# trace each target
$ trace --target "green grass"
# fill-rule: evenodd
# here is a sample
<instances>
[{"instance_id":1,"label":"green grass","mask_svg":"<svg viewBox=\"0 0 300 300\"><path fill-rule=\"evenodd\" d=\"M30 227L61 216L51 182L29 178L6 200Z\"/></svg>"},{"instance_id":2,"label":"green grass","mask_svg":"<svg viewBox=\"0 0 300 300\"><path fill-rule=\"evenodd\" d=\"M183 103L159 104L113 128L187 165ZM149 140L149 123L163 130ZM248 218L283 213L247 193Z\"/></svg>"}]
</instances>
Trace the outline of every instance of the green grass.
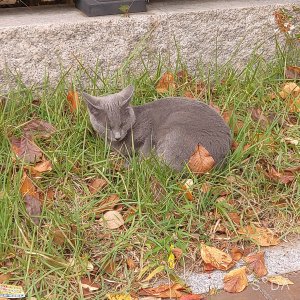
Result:
<instances>
[{"instance_id":1,"label":"green grass","mask_svg":"<svg viewBox=\"0 0 300 300\"><path fill-rule=\"evenodd\" d=\"M71 84L78 90L82 89L81 77L87 78L86 90L98 94L113 92L130 83L135 85L134 105L139 105L160 97L154 88L165 68L159 61L157 72L151 75L147 68L139 75L133 75L125 67L113 75L104 77L99 69L91 70L81 65L81 69L70 83L65 75L53 86L46 80L41 88L27 87L18 77L16 87L3 96L7 100L0 107L0 185L0 273L13 273L9 283L24 286L29 298L44 299L83 299L79 284L81 277L90 276L103 287L95 295L95 299L102 299L108 291L135 291L142 285L141 280L159 265L165 265L162 276L173 278L175 273L166 266L171 244L183 250L184 257L176 267L198 265L200 240L226 249L235 244L246 245L250 243L235 233L240 226L255 223L272 229L283 239L294 233L299 233L300 200L299 177L289 186L273 182L256 169L259 158L267 159L280 170L300 163L299 147L286 144L283 140L286 136L300 141L300 121L292 127L284 128L275 121L265 130L250 118L251 108L260 107L264 113L275 112L277 117L286 119L289 112L287 104L277 96L273 101L268 96L272 91L278 94L284 81L284 65L296 64L300 53L280 50L275 62L269 63L254 55L243 70L236 71L228 65L213 70L208 79L201 74L208 74L200 68L192 75L194 80L203 80L209 88L203 100L208 103L212 100L222 111L233 110L230 126L234 128L235 122L241 121L243 125L233 138L239 143L238 149L231 154L227 165L221 170L215 170L201 177L197 177L187 172L175 173L153 158L142 162L133 157L129 167L118 170L113 166L120 161L92 131L86 109L83 103L74 115L70 111L65 97ZM53 162L53 170L34 180L39 189L45 192L50 188L56 191L53 202L45 199L40 226L35 226L26 213L22 197L19 192L23 163L14 159L8 138L12 135L20 135L21 125L33 118L38 118L49 122L58 129L49 139L36 141L48 160ZM119 209L123 215L130 213L122 230L105 230L96 219L94 209L105 197L116 192L121 199ZM109 183L108 187L94 195L89 194L87 183L94 177L104 177ZM186 199L178 185L187 178L192 178L194 182L193 190L194 202ZM230 240L221 240L214 228L218 221L230 231ZM166 192L159 200L153 196L153 176L158 180ZM65 243L61 246L53 242L53 233L59 229L65 233ZM241 217L241 225L235 225L227 215L231 212L238 212ZM125 263L129 256L136 262L136 269L130 270ZM201 185L208 182L212 188L208 193L202 193ZM86 266L88 260L93 264L95 270L88 272ZM179 63L171 71L175 73L185 67ZM75 267L68 265L69 258L75 258ZM107 272L106 266L113 263L113 273ZM180 96L185 88L184 83L177 91ZM220 194L225 191L229 194L220 201ZM243 147L248 144L250 148L243 152ZM147 266L145 274L139 274Z\"/></svg>"}]
</instances>

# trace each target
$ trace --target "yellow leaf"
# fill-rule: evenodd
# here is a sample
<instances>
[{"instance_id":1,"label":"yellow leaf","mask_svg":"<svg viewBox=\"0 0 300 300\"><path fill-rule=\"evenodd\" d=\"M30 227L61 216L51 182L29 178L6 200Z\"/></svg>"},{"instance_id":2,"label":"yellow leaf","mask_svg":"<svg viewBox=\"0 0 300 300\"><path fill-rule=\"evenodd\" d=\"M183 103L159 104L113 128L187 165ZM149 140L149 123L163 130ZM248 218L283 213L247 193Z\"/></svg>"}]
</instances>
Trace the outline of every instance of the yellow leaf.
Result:
<instances>
[{"instance_id":1,"label":"yellow leaf","mask_svg":"<svg viewBox=\"0 0 300 300\"><path fill-rule=\"evenodd\" d=\"M224 280L224 290L231 293L238 293L242 291L247 287L248 283L248 281L246 273L246 267L242 267L242 268L232 270L227 274L225 275Z\"/></svg>"},{"instance_id":2,"label":"yellow leaf","mask_svg":"<svg viewBox=\"0 0 300 300\"><path fill-rule=\"evenodd\" d=\"M107 300L132 300L134 299L130 296L132 295L126 294L108 294L105 296L109 299Z\"/></svg>"},{"instance_id":3,"label":"yellow leaf","mask_svg":"<svg viewBox=\"0 0 300 300\"><path fill-rule=\"evenodd\" d=\"M168 261L168 265L170 269L174 269L175 267L175 256L172 252L169 254Z\"/></svg>"},{"instance_id":4,"label":"yellow leaf","mask_svg":"<svg viewBox=\"0 0 300 300\"><path fill-rule=\"evenodd\" d=\"M293 285L294 283L292 281L285 277L278 275L276 276L272 276L267 278L269 282L274 283L281 286L289 285Z\"/></svg>"},{"instance_id":5,"label":"yellow leaf","mask_svg":"<svg viewBox=\"0 0 300 300\"><path fill-rule=\"evenodd\" d=\"M142 282L149 281L155 276L159 273L163 271L165 267L162 265L158 267L151 272L146 278L142 280Z\"/></svg>"}]
</instances>

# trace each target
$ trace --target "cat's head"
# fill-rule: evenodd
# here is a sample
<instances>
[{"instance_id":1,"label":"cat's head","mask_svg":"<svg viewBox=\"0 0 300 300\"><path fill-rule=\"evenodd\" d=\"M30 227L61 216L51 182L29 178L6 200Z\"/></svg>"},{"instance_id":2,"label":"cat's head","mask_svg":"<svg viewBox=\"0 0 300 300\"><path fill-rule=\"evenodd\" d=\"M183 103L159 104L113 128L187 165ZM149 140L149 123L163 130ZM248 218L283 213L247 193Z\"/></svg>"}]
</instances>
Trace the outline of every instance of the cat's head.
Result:
<instances>
[{"instance_id":1,"label":"cat's head","mask_svg":"<svg viewBox=\"0 0 300 300\"><path fill-rule=\"evenodd\" d=\"M122 141L135 122L135 117L134 112L132 108L129 104L134 92L134 86L128 86L119 93L98 97L92 96L86 93L83 93L83 98L87 105L91 123L96 132L101 136L113 142L118 141Z\"/></svg>"}]
</instances>

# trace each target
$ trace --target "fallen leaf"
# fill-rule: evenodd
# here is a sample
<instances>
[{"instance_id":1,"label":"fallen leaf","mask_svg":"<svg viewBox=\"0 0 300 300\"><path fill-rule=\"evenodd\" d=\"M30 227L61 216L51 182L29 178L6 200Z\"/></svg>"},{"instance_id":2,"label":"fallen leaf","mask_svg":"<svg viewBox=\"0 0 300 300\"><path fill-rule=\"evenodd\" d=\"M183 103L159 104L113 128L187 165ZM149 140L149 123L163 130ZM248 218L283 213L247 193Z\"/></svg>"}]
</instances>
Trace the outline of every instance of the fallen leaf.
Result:
<instances>
[{"instance_id":1,"label":"fallen leaf","mask_svg":"<svg viewBox=\"0 0 300 300\"><path fill-rule=\"evenodd\" d=\"M270 246L279 244L279 240L271 230L267 228L256 227L253 225L247 225L249 226L241 227L238 231L238 233L245 236L247 238L254 241L257 245L262 246Z\"/></svg>"},{"instance_id":2,"label":"fallen leaf","mask_svg":"<svg viewBox=\"0 0 300 300\"><path fill-rule=\"evenodd\" d=\"M175 267L175 256L172 251L171 253L170 251L168 258L168 265L170 269L174 269Z\"/></svg>"},{"instance_id":3,"label":"fallen leaf","mask_svg":"<svg viewBox=\"0 0 300 300\"><path fill-rule=\"evenodd\" d=\"M201 256L204 262L211 265L215 268L221 270L228 270L234 263L232 257L228 254L214 247L211 247L204 244L201 244Z\"/></svg>"},{"instance_id":4,"label":"fallen leaf","mask_svg":"<svg viewBox=\"0 0 300 300\"><path fill-rule=\"evenodd\" d=\"M131 270L135 269L136 265L133 259L129 257L128 257L126 261L128 268Z\"/></svg>"},{"instance_id":5,"label":"fallen leaf","mask_svg":"<svg viewBox=\"0 0 300 300\"><path fill-rule=\"evenodd\" d=\"M182 70L178 72L177 72L176 76L177 80L180 84L184 84L189 83L192 79L189 75L187 71L186 70Z\"/></svg>"},{"instance_id":6,"label":"fallen leaf","mask_svg":"<svg viewBox=\"0 0 300 300\"><path fill-rule=\"evenodd\" d=\"M53 238L53 242L58 245L62 246L65 242L66 238L66 234L64 234L62 230L59 228L55 228L52 233Z\"/></svg>"},{"instance_id":7,"label":"fallen leaf","mask_svg":"<svg viewBox=\"0 0 300 300\"><path fill-rule=\"evenodd\" d=\"M175 257L177 261L181 259L183 253L182 249L178 248L174 247L176 248L172 248L171 250Z\"/></svg>"},{"instance_id":8,"label":"fallen leaf","mask_svg":"<svg viewBox=\"0 0 300 300\"><path fill-rule=\"evenodd\" d=\"M107 294L106 296L108 300L133 300L133 299L130 294Z\"/></svg>"},{"instance_id":9,"label":"fallen leaf","mask_svg":"<svg viewBox=\"0 0 300 300\"><path fill-rule=\"evenodd\" d=\"M23 197L24 197L27 195L29 195L35 198L39 199L39 194L36 187L33 183L31 179L27 176L26 172L23 172L23 176L21 181L20 192Z\"/></svg>"},{"instance_id":10,"label":"fallen leaf","mask_svg":"<svg viewBox=\"0 0 300 300\"><path fill-rule=\"evenodd\" d=\"M203 267L204 272L211 272L217 269L211 264L209 263L205 263L204 262Z\"/></svg>"},{"instance_id":11,"label":"fallen leaf","mask_svg":"<svg viewBox=\"0 0 300 300\"><path fill-rule=\"evenodd\" d=\"M31 176L37 178L41 176L41 172L42 173L53 170L52 169L52 165L51 161L49 161L45 160L38 163L34 166L24 166L24 169L26 169L30 171Z\"/></svg>"},{"instance_id":12,"label":"fallen leaf","mask_svg":"<svg viewBox=\"0 0 300 300\"><path fill-rule=\"evenodd\" d=\"M96 214L97 219L100 215L100 214L109 210L113 210L116 205L120 202L120 197L116 194L111 194L100 201L94 209L94 211Z\"/></svg>"},{"instance_id":13,"label":"fallen leaf","mask_svg":"<svg viewBox=\"0 0 300 300\"><path fill-rule=\"evenodd\" d=\"M146 278L142 280L142 282L146 282L151 280L152 279L158 274L165 270L165 266L163 265L161 265L159 266L149 273L147 277Z\"/></svg>"},{"instance_id":14,"label":"fallen leaf","mask_svg":"<svg viewBox=\"0 0 300 300\"><path fill-rule=\"evenodd\" d=\"M77 111L79 104L79 100L78 93L76 91L70 90L69 89L67 96L67 101L69 102L70 108L70 110L73 114L76 110Z\"/></svg>"},{"instance_id":15,"label":"fallen leaf","mask_svg":"<svg viewBox=\"0 0 300 300\"><path fill-rule=\"evenodd\" d=\"M188 179L182 184L180 184L180 187L185 191L184 194L186 198L190 201L193 201L194 197L193 198L192 189L191 191L193 184L194 184L192 179Z\"/></svg>"},{"instance_id":16,"label":"fallen leaf","mask_svg":"<svg viewBox=\"0 0 300 300\"><path fill-rule=\"evenodd\" d=\"M103 189L108 185L108 183L105 179L101 178L96 178L92 180L88 185L89 190L91 194L94 194Z\"/></svg>"},{"instance_id":17,"label":"fallen leaf","mask_svg":"<svg viewBox=\"0 0 300 300\"><path fill-rule=\"evenodd\" d=\"M200 294L187 294L189 295L184 295L179 298L179 300L199 300L204 299L204 296Z\"/></svg>"},{"instance_id":18,"label":"fallen leaf","mask_svg":"<svg viewBox=\"0 0 300 300\"><path fill-rule=\"evenodd\" d=\"M257 108L253 109L252 108L251 115L252 120L258 123L264 128L267 128L269 126L269 122L268 118L264 115L261 109Z\"/></svg>"},{"instance_id":19,"label":"fallen leaf","mask_svg":"<svg viewBox=\"0 0 300 300\"><path fill-rule=\"evenodd\" d=\"M33 163L37 162L41 160L43 155L42 150L30 139L26 137L17 138L13 136L10 140L12 146L12 150L19 159L23 160L28 163Z\"/></svg>"},{"instance_id":20,"label":"fallen leaf","mask_svg":"<svg viewBox=\"0 0 300 300\"><path fill-rule=\"evenodd\" d=\"M233 247L230 251L231 257L232 257L234 261L238 261L242 258L243 254L243 250L237 247Z\"/></svg>"},{"instance_id":21,"label":"fallen leaf","mask_svg":"<svg viewBox=\"0 0 300 300\"><path fill-rule=\"evenodd\" d=\"M118 211L112 210L105 213L104 212L103 219L100 220L100 224L103 226L108 228L109 229L116 229L124 225L124 220L122 216Z\"/></svg>"},{"instance_id":22,"label":"fallen leaf","mask_svg":"<svg viewBox=\"0 0 300 300\"><path fill-rule=\"evenodd\" d=\"M140 289L138 292L139 296L154 296L164 298L178 298L184 295L187 288L177 283L176 283L172 285L162 285L155 288L148 288Z\"/></svg>"},{"instance_id":23,"label":"fallen leaf","mask_svg":"<svg viewBox=\"0 0 300 300\"><path fill-rule=\"evenodd\" d=\"M215 162L213 158L206 149L202 146L198 144L195 150L195 151L190 158L188 162L188 166L191 171L196 174L203 174L207 172L212 169L215 164Z\"/></svg>"},{"instance_id":24,"label":"fallen leaf","mask_svg":"<svg viewBox=\"0 0 300 300\"><path fill-rule=\"evenodd\" d=\"M56 128L49 123L45 121L37 119L35 119L26 123L22 128L24 133L27 137L30 136L36 136L46 138L50 137L56 130Z\"/></svg>"},{"instance_id":25,"label":"fallen leaf","mask_svg":"<svg viewBox=\"0 0 300 300\"><path fill-rule=\"evenodd\" d=\"M285 71L285 75L287 79L299 79L300 77L300 67L298 66L287 66Z\"/></svg>"},{"instance_id":26,"label":"fallen leaf","mask_svg":"<svg viewBox=\"0 0 300 300\"><path fill-rule=\"evenodd\" d=\"M244 260L246 263L247 268L251 273L253 272L257 277L261 277L265 276L268 272L266 267L265 265L264 252L257 252L259 253L251 254L244 258Z\"/></svg>"},{"instance_id":27,"label":"fallen leaf","mask_svg":"<svg viewBox=\"0 0 300 300\"><path fill-rule=\"evenodd\" d=\"M164 73L156 86L156 91L159 93L166 93L176 88L176 84L175 83L173 74L169 72L165 72L167 73Z\"/></svg>"},{"instance_id":28,"label":"fallen leaf","mask_svg":"<svg viewBox=\"0 0 300 300\"><path fill-rule=\"evenodd\" d=\"M281 286L289 285L293 285L294 283L290 280L287 278L280 275L276 275L278 276L273 276L267 277L267 279L269 282L274 283Z\"/></svg>"},{"instance_id":29,"label":"fallen leaf","mask_svg":"<svg viewBox=\"0 0 300 300\"><path fill-rule=\"evenodd\" d=\"M300 110L300 88L296 83L292 82L285 84L282 90L282 91L279 92L280 97L288 102L289 108L291 112L299 112Z\"/></svg>"},{"instance_id":30,"label":"fallen leaf","mask_svg":"<svg viewBox=\"0 0 300 300\"><path fill-rule=\"evenodd\" d=\"M185 91L183 95L183 97L185 97L191 99L196 99L193 94L193 93L189 91Z\"/></svg>"},{"instance_id":31,"label":"fallen leaf","mask_svg":"<svg viewBox=\"0 0 300 300\"><path fill-rule=\"evenodd\" d=\"M25 195L24 198L25 207L28 214L31 218L33 222L37 225L39 224L39 217L41 213L41 202L36 198L30 195Z\"/></svg>"},{"instance_id":32,"label":"fallen leaf","mask_svg":"<svg viewBox=\"0 0 300 300\"><path fill-rule=\"evenodd\" d=\"M229 212L228 215L232 222L237 225L240 225L241 219L240 215L238 213L234 212Z\"/></svg>"},{"instance_id":33,"label":"fallen leaf","mask_svg":"<svg viewBox=\"0 0 300 300\"><path fill-rule=\"evenodd\" d=\"M0 277L0 284L1 284L6 281L8 281L11 277L12 276L11 273L6 273L8 274L1 274Z\"/></svg>"},{"instance_id":34,"label":"fallen leaf","mask_svg":"<svg viewBox=\"0 0 300 300\"><path fill-rule=\"evenodd\" d=\"M248 283L248 281L246 273L246 267L242 267L242 268L232 270L227 274L225 275L223 280L224 282L224 290L231 293L237 293L241 292L247 287Z\"/></svg>"},{"instance_id":35,"label":"fallen leaf","mask_svg":"<svg viewBox=\"0 0 300 300\"><path fill-rule=\"evenodd\" d=\"M97 283L96 283L89 278L87 277L85 277L80 280L80 285L83 291L83 294L86 296L93 294L93 293L101 288L101 285Z\"/></svg>"}]
</instances>

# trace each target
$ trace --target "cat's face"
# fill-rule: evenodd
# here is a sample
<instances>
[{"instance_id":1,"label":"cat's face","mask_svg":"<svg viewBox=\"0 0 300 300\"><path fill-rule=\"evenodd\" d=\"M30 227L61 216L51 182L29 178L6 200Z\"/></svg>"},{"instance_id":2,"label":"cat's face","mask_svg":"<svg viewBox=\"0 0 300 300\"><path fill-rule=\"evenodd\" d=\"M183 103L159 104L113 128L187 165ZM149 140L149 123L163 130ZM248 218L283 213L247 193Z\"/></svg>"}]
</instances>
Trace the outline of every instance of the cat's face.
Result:
<instances>
[{"instance_id":1,"label":"cat's face","mask_svg":"<svg viewBox=\"0 0 300 300\"><path fill-rule=\"evenodd\" d=\"M96 97L83 93L83 97L87 104L88 109L91 123L96 132L101 136L113 142L122 141L135 122L135 117L134 112L132 108L129 104L133 94L134 90L133 86L129 86L117 94L108 95L101 97Z\"/></svg>"}]
</instances>

